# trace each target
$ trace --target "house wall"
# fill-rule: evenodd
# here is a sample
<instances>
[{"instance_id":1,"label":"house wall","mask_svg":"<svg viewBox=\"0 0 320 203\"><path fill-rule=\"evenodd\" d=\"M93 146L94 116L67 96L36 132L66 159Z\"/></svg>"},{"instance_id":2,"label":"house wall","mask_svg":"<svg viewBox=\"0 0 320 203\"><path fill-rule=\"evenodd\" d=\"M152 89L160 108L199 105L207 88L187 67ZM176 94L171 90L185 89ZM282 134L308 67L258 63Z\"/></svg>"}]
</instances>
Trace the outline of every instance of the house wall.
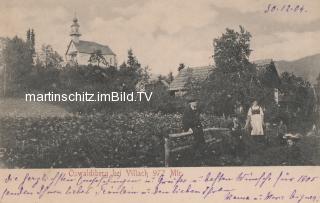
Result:
<instances>
[{"instance_id":1,"label":"house wall","mask_svg":"<svg viewBox=\"0 0 320 203\"><path fill-rule=\"evenodd\" d=\"M90 54L81 53L77 53L77 58L76 58L78 65L87 65L90 63L88 62L90 58Z\"/></svg>"}]
</instances>

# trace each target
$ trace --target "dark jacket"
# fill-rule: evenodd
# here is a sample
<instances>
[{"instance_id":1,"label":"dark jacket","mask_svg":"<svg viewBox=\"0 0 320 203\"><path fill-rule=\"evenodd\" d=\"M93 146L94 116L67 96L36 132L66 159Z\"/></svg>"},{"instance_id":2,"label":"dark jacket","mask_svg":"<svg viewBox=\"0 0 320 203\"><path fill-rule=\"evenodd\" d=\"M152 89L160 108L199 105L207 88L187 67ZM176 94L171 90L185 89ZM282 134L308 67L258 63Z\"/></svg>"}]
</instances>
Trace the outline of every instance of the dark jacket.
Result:
<instances>
[{"instance_id":1,"label":"dark jacket","mask_svg":"<svg viewBox=\"0 0 320 203\"><path fill-rule=\"evenodd\" d=\"M190 106L188 104L188 106L185 110L183 114L182 122L183 128L184 131L188 131L191 127L191 129L198 128L202 128L201 122L200 119L200 112L197 110L192 110Z\"/></svg>"}]
</instances>

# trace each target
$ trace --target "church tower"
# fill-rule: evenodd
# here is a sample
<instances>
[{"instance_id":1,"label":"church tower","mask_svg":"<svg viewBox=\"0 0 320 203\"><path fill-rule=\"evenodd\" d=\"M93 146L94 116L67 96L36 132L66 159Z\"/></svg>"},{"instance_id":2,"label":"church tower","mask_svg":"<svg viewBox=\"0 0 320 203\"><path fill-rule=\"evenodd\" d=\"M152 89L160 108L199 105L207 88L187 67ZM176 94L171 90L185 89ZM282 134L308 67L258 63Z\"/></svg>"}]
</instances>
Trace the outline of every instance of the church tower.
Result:
<instances>
[{"instance_id":1,"label":"church tower","mask_svg":"<svg viewBox=\"0 0 320 203\"><path fill-rule=\"evenodd\" d=\"M73 19L73 24L71 26L71 30L70 35L72 39L72 41L76 42L74 43L79 43L79 38L81 35L79 31L80 24L79 26L78 21L78 20L76 16Z\"/></svg>"}]
</instances>

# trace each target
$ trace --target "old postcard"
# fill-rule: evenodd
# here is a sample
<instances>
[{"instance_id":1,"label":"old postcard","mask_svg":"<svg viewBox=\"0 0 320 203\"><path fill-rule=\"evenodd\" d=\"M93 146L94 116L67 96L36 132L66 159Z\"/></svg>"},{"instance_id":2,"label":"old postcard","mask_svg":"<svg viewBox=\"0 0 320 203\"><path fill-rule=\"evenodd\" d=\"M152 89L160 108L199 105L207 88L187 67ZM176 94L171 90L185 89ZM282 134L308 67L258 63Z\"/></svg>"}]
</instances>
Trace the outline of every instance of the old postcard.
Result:
<instances>
[{"instance_id":1,"label":"old postcard","mask_svg":"<svg viewBox=\"0 0 320 203\"><path fill-rule=\"evenodd\" d=\"M320 1L314 0L94 0L0 0L0 202L148 202L155 201L182 202L320 202Z\"/></svg>"}]
</instances>

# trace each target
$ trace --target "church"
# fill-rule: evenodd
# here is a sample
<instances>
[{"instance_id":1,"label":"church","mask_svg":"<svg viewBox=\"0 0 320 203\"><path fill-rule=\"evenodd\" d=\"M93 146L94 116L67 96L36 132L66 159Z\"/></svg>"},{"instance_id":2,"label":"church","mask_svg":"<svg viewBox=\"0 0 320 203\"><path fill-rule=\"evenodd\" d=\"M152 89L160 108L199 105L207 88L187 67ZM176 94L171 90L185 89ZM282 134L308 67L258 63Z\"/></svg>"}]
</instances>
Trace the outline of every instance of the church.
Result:
<instances>
[{"instance_id":1,"label":"church","mask_svg":"<svg viewBox=\"0 0 320 203\"><path fill-rule=\"evenodd\" d=\"M99 53L104 60L104 63L101 63L101 67L115 66L117 65L116 54L108 47L110 46L100 44L95 42L89 41L80 40L81 33L80 33L79 29L80 25L79 25L77 17L74 17L73 22L71 26L71 30L70 35L71 39L67 47L66 54L65 52L65 57L67 64L72 65L87 65L90 63L89 60L92 55L96 53Z\"/></svg>"}]
</instances>

